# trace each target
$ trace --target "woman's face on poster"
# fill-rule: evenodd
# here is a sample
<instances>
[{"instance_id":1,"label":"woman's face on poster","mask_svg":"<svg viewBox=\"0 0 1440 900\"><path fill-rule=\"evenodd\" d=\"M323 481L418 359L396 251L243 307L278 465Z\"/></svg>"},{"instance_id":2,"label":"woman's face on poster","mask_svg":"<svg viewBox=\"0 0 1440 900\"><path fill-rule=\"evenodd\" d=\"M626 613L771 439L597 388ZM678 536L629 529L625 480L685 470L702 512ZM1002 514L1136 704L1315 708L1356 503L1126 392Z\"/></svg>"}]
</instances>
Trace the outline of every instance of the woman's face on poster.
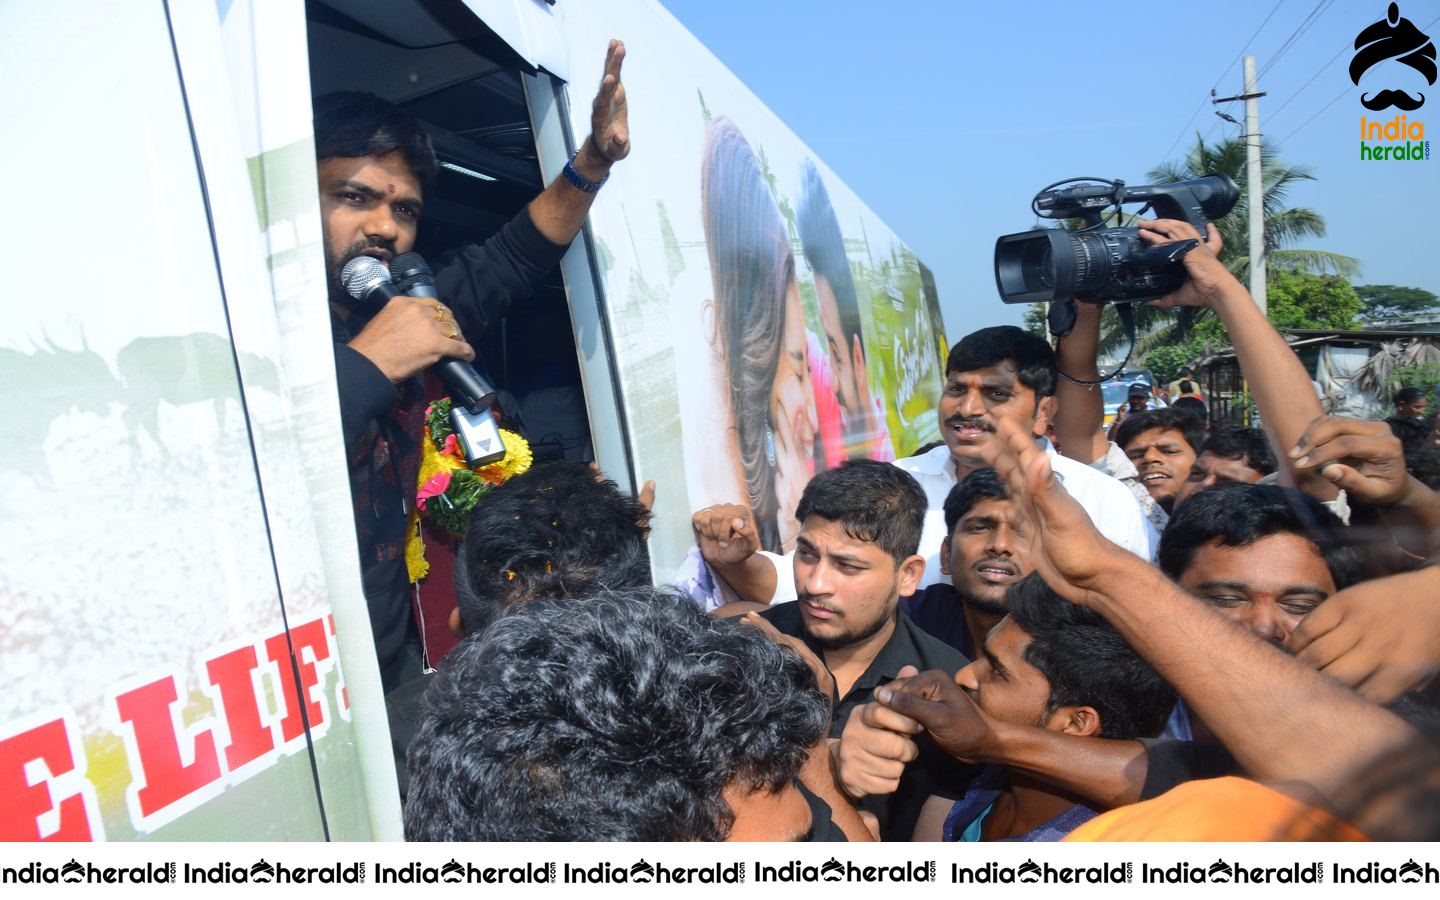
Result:
<instances>
[{"instance_id":1,"label":"woman's face on poster","mask_svg":"<svg viewBox=\"0 0 1440 900\"><path fill-rule=\"evenodd\" d=\"M800 526L794 515L804 488L814 473L814 457L818 418L810 375L804 315L797 283L792 279L786 289L784 330L779 360L770 396L770 420L775 442L775 486L779 509L777 519L782 547L787 551L792 548Z\"/></svg>"}]
</instances>

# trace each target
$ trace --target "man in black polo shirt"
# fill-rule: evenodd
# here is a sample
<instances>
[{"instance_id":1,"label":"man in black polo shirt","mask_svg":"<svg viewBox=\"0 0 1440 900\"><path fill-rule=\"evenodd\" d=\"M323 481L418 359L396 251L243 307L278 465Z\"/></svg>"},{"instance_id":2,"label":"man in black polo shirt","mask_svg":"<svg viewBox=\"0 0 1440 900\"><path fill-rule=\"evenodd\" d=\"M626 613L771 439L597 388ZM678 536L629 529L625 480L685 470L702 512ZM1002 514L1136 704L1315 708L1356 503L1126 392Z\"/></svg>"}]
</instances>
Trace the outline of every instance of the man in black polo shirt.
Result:
<instances>
[{"instance_id":1,"label":"man in black polo shirt","mask_svg":"<svg viewBox=\"0 0 1440 900\"><path fill-rule=\"evenodd\" d=\"M782 634L800 639L829 676L820 686L833 695L831 737L838 740L853 712L870 700L874 690L899 676L905 667L955 672L969 663L961 653L916 627L898 608L901 596L913 593L924 571L924 559L917 552L927 505L925 494L914 478L897 466L870 460L853 460L815 476L804 491L795 515L802 524L795 554L796 601L778 604L759 614ZM888 797L856 797L879 821L882 839L908 841L922 805L931 795L958 796L963 790L966 768L924 740L918 742L919 760L906 768L897 791Z\"/></svg>"}]
</instances>

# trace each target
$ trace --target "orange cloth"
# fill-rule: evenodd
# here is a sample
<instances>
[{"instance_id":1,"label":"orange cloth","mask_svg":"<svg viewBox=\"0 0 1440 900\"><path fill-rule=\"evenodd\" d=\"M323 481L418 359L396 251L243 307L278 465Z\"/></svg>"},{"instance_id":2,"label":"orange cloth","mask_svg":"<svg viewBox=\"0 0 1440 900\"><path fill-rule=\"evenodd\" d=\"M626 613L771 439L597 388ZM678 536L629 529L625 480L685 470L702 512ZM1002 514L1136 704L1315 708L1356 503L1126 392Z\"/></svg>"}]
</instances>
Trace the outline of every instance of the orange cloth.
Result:
<instances>
[{"instance_id":1,"label":"orange cloth","mask_svg":"<svg viewBox=\"0 0 1440 900\"><path fill-rule=\"evenodd\" d=\"M1154 799L1110 811L1080 826L1063 840L1070 842L1118 841L1368 841L1364 835L1331 814L1255 782L1234 776L1185 783Z\"/></svg>"}]
</instances>

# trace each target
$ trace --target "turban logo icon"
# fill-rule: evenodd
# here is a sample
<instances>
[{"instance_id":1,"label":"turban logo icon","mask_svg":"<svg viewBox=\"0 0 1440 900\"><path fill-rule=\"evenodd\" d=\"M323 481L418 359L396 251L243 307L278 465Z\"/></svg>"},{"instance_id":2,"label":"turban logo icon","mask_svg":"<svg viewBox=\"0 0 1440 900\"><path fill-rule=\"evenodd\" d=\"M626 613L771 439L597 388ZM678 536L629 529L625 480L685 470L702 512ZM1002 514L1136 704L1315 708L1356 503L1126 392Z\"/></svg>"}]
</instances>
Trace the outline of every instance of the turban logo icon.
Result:
<instances>
[{"instance_id":1,"label":"turban logo icon","mask_svg":"<svg viewBox=\"0 0 1440 900\"><path fill-rule=\"evenodd\" d=\"M1376 65L1392 60L1408 66L1424 76L1428 84L1434 85L1437 77L1436 48L1432 40L1408 19L1401 18L1397 4L1392 2L1388 7L1386 18L1364 28L1355 40L1354 46L1357 51L1350 64L1349 73L1353 83L1358 85L1362 75ZM1368 92L1362 95L1362 105L1371 110L1379 111L1393 106L1406 111L1418 110L1426 100L1423 93L1412 94L1400 89L1382 89L1372 97Z\"/></svg>"}]
</instances>

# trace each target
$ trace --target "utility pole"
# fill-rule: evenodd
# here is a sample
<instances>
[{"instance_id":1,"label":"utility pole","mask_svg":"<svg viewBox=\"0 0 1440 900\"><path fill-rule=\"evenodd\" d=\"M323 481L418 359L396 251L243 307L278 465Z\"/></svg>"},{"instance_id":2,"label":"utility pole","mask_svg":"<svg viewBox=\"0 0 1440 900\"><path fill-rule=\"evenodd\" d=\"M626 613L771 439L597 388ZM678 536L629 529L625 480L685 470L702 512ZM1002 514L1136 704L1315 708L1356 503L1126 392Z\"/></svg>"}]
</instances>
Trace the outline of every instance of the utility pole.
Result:
<instances>
[{"instance_id":1,"label":"utility pole","mask_svg":"<svg viewBox=\"0 0 1440 900\"><path fill-rule=\"evenodd\" d=\"M1264 247L1263 177L1261 163L1259 116L1255 56L1246 56L1244 60L1245 136L1247 152L1247 190L1250 286L1250 292L1263 314L1268 312Z\"/></svg>"},{"instance_id":2,"label":"utility pole","mask_svg":"<svg viewBox=\"0 0 1440 900\"><path fill-rule=\"evenodd\" d=\"M1212 105L1242 99L1245 103L1245 124L1243 137L1246 145L1247 172L1248 248L1251 295L1263 314L1268 310L1267 297L1264 240L1263 176L1261 162L1261 138L1257 99L1266 95L1257 89L1255 56L1245 56L1243 61L1244 91L1240 96L1212 99ZM1234 122L1230 116L1217 112L1222 118Z\"/></svg>"}]
</instances>

